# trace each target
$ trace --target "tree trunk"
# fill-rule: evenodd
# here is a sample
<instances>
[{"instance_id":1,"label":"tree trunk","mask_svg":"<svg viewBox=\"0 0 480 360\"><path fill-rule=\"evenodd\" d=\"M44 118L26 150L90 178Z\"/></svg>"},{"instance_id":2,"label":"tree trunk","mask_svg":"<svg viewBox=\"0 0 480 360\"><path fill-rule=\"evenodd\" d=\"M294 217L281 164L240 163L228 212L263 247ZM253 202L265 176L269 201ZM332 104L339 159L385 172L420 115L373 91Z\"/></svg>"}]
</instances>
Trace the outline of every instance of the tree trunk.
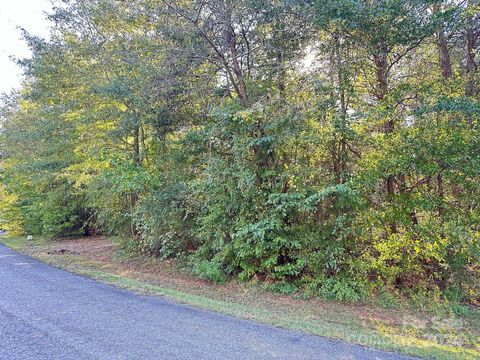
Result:
<instances>
[{"instance_id":1,"label":"tree trunk","mask_svg":"<svg viewBox=\"0 0 480 360\"><path fill-rule=\"evenodd\" d=\"M133 131L133 136L134 144L133 142L134 152L134 160L136 164L140 165L141 161L140 146L140 126L135 126L135 127Z\"/></svg>"},{"instance_id":2,"label":"tree trunk","mask_svg":"<svg viewBox=\"0 0 480 360\"><path fill-rule=\"evenodd\" d=\"M376 97L378 102L381 103L385 98L388 93L388 49L385 41L381 41L376 50L377 50L374 56L375 72L377 84L376 91ZM395 193L394 182L395 180L394 175L388 175L385 180L385 184L387 196L390 202ZM394 120L391 115L384 123L384 133L388 135L394 132ZM393 234L397 233L397 225L395 221L392 221L389 226L391 231Z\"/></svg>"},{"instance_id":3,"label":"tree trunk","mask_svg":"<svg viewBox=\"0 0 480 360\"><path fill-rule=\"evenodd\" d=\"M245 107L249 107L249 101L245 78L243 70L240 64L237 49L237 43L235 30L232 21L232 11L231 6L228 2L225 4L224 31L224 35L226 44L230 52L233 71L236 77L236 84L235 88L239 96L242 103Z\"/></svg>"},{"instance_id":4,"label":"tree trunk","mask_svg":"<svg viewBox=\"0 0 480 360\"><path fill-rule=\"evenodd\" d=\"M450 79L453 74L451 62L450 52L446 38L445 33L443 28L438 31L436 35L437 39L437 48L439 60L439 63L443 79ZM433 9L434 15L440 11L438 3L433 4Z\"/></svg>"},{"instance_id":5,"label":"tree trunk","mask_svg":"<svg viewBox=\"0 0 480 360\"><path fill-rule=\"evenodd\" d=\"M447 42L444 30L440 29L437 33L437 47L439 60L439 64L443 80L446 86L447 82L452 78L453 74L451 62L450 50ZM440 170L440 173L436 175L437 189L437 193L440 199L444 199L443 178ZM443 206L439 205L438 209L439 216L443 214ZM440 128L441 127L440 118L441 117L437 116L437 127ZM436 2L434 5L434 13L439 11L438 5Z\"/></svg>"},{"instance_id":6,"label":"tree trunk","mask_svg":"<svg viewBox=\"0 0 480 360\"><path fill-rule=\"evenodd\" d=\"M478 90L476 86L476 77L478 66L479 65L475 62L476 44L479 36L480 30L474 20L474 16L472 15L466 18L467 23L466 26L466 81L467 81L465 93L466 97L474 97L478 94ZM475 126L474 119L474 115L468 115L468 121L471 129ZM469 0L468 5L473 7L478 4L478 0Z\"/></svg>"},{"instance_id":7,"label":"tree trunk","mask_svg":"<svg viewBox=\"0 0 480 360\"><path fill-rule=\"evenodd\" d=\"M466 96L476 96L477 90L475 84L475 75L478 65L475 61L476 43L478 35L476 33L477 30L475 26L473 16L469 16L467 19L466 40L467 44L466 63L467 86L466 91ZM470 0L469 3L470 6L474 6L478 1L474 0Z\"/></svg>"},{"instance_id":8,"label":"tree trunk","mask_svg":"<svg viewBox=\"0 0 480 360\"><path fill-rule=\"evenodd\" d=\"M343 70L342 59L340 52L341 45L337 36L336 39L336 45L335 43L336 52L338 84L339 91L340 105L340 120L341 122L340 127L341 131L340 135L339 152L340 168L339 166L340 174L340 183L344 183L347 170L346 134L347 108L346 96L345 91L345 82Z\"/></svg>"},{"instance_id":9,"label":"tree trunk","mask_svg":"<svg viewBox=\"0 0 480 360\"><path fill-rule=\"evenodd\" d=\"M286 95L285 90L286 92L285 81L286 73L285 69L284 58L282 50L278 50L277 53L276 59L277 65L277 84L280 96L282 100L286 98Z\"/></svg>"}]
</instances>

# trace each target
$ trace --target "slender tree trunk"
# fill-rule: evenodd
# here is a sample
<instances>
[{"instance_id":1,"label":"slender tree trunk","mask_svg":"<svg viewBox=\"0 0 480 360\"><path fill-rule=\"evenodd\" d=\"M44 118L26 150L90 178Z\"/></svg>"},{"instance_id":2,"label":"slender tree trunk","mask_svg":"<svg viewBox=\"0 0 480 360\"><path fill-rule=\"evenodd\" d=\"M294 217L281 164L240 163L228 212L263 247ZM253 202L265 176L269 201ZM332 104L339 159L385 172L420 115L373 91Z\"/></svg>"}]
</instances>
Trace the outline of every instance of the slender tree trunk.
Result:
<instances>
[{"instance_id":1,"label":"slender tree trunk","mask_svg":"<svg viewBox=\"0 0 480 360\"><path fill-rule=\"evenodd\" d=\"M438 45L439 59L442 75L444 79L450 79L453 74L450 56L450 51L447 44L443 30L438 33Z\"/></svg>"},{"instance_id":2,"label":"slender tree trunk","mask_svg":"<svg viewBox=\"0 0 480 360\"><path fill-rule=\"evenodd\" d=\"M378 46L375 54L374 55L375 72L377 84L376 91L376 98L379 103L383 102L388 93L388 49L386 44L383 40ZM385 179L385 183L387 198L391 200L395 193L394 183L395 179L393 175L388 175ZM384 123L384 133L388 135L394 132L394 120L391 115ZM392 233L397 233L397 225L395 221L392 221L389 226Z\"/></svg>"},{"instance_id":3,"label":"slender tree trunk","mask_svg":"<svg viewBox=\"0 0 480 360\"><path fill-rule=\"evenodd\" d=\"M478 65L475 61L476 42L477 40L478 34L476 34L477 29L475 25L473 16L469 16L467 19L466 40L467 46L466 61L467 83L466 96L472 96L476 95L475 80L475 73L477 69ZM478 1L474 0L470 0L469 3L470 6L474 6Z\"/></svg>"},{"instance_id":4,"label":"slender tree trunk","mask_svg":"<svg viewBox=\"0 0 480 360\"><path fill-rule=\"evenodd\" d=\"M139 167L141 163L141 153L140 148L141 144L140 137L140 125L134 127L133 134L134 161ZM138 193L135 191L131 191L130 196L130 205L132 212L135 207L138 201ZM132 236L137 236L137 230L134 222L130 219L130 232Z\"/></svg>"},{"instance_id":5,"label":"slender tree trunk","mask_svg":"<svg viewBox=\"0 0 480 360\"><path fill-rule=\"evenodd\" d=\"M232 21L232 12L231 5L226 1L225 8L224 29L224 33L225 41L230 52L233 71L236 77L236 88L243 105L246 107L249 107L249 101L245 78L243 70L240 64L237 49L237 43L235 30Z\"/></svg>"},{"instance_id":6,"label":"slender tree trunk","mask_svg":"<svg viewBox=\"0 0 480 360\"><path fill-rule=\"evenodd\" d=\"M133 142L134 152L134 159L135 163L139 165L141 162L140 142L140 126L135 126L134 130L133 131L133 136L134 144Z\"/></svg>"},{"instance_id":7,"label":"slender tree trunk","mask_svg":"<svg viewBox=\"0 0 480 360\"><path fill-rule=\"evenodd\" d=\"M340 172L340 183L344 183L347 170L347 161L346 140L346 136L347 106L345 88L345 83L343 66L342 61L342 55L340 52L341 44L337 35L336 39L335 50L336 48L337 71L339 95L340 103L340 129L341 129L339 146L340 164L339 170Z\"/></svg>"},{"instance_id":8,"label":"slender tree trunk","mask_svg":"<svg viewBox=\"0 0 480 360\"><path fill-rule=\"evenodd\" d=\"M339 126L336 126L335 135L332 147L333 173L337 184L341 184L345 182L347 170L347 156L346 133L345 135L347 116L347 104L345 88L345 83L342 54L340 35L335 32L332 36L332 42L329 57L329 80L331 89L330 94L330 100L332 104L335 104L334 121L339 121Z\"/></svg>"},{"instance_id":9,"label":"slender tree trunk","mask_svg":"<svg viewBox=\"0 0 480 360\"><path fill-rule=\"evenodd\" d=\"M443 79L450 79L453 74L451 62L450 51L446 38L445 32L443 28L437 32L437 48L439 60L440 67ZM435 3L433 7L434 14L440 11L438 3Z\"/></svg>"},{"instance_id":10,"label":"slender tree trunk","mask_svg":"<svg viewBox=\"0 0 480 360\"><path fill-rule=\"evenodd\" d=\"M143 125L141 126L140 127L140 134L141 152L141 161L145 161L144 160L148 163L147 149L146 142L145 130Z\"/></svg>"},{"instance_id":11,"label":"slender tree trunk","mask_svg":"<svg viewBox=\"0 0 480 360\"><path fill-rule=\"evenodd\" d=\"M286 98L286 95L285 90L286 92L285 81L286 73L285 66L285 62L282 50L277 50L277 55L276 59L277 63L277 84L280 96L282 100Z\"/></svg>"},{"instance_id":12,"label":"slender tree trunk","mask_svg":"<svg viewBox=\"0 0 480 360\"><path fill-rule=\"evenodd\" d=\"M466 81L467 81L465 93L466 97L474 97L478 94L478 90L476 86L476 81L478 81L476 78L477 73L478 65L475 61L476 45L479 35L477 32L480 32L480 29L478 29L478 24L474 24L474 17L470 15L467 19L466 34ZM475 127L474 119L473 115L469 115L468 120L471 128ZM469 0L468 3L471 7L478 3L478 0Z\"/></svg>"},{"instance_id":13,"label":"slender tree trunk","mask_svg":"<svg viewBox=\"0 0 480 360\"><path fill-rule=\"evenodd\" d=\"M443 28L437 32L437 47L439 60L439 64L443 80L446 86L448 85L448 81L452 78L453 74L451 61L450 50L446 38L445 33ZM442 174L440 169L440 173L436 175L437 189L437 193L440 199L444 199L444 194L443 179ZM436 13L440 10L437 2L434 5L434 12ZM438 209L439 215L443 215L443 206L439 206ZM441 126L440 120L440 116L437 116L437 127L440 128Z\"/></svg>"}]
</instances>

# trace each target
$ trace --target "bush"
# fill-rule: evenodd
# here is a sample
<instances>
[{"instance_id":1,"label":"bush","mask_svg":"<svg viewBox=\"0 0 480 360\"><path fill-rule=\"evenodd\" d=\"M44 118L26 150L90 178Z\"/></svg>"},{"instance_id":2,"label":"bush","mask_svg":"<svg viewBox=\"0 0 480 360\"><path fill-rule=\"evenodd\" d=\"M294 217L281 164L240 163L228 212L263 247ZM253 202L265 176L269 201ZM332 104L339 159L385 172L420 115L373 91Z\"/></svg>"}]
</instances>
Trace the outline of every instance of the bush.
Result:
<instances>
[{"instance_id":1,"label":"bush","mask_svg":"<svg viewBox=\"0 0 480 360\"><path fill-rule=\"evenodd\" d=\"M216 283L220 284L226 282L227 276L223 270L220 263L214 260L200 260L196 262L193 262L192 269L193 273L203 279Z\"/></svg>"},{"instance_id":2,"label":"bush","mask_svg":"<svg viewBox=\"0 0 480 360\"><path fill-rule=\"evenodd\" d=\"M362 281L354 280L356 279L340 278L328 278L322 285L319 291L320 296L329 300L333 300L353 302L357 302L366 299L370 293L371 287Z\"/></svg>"}]
</instances>

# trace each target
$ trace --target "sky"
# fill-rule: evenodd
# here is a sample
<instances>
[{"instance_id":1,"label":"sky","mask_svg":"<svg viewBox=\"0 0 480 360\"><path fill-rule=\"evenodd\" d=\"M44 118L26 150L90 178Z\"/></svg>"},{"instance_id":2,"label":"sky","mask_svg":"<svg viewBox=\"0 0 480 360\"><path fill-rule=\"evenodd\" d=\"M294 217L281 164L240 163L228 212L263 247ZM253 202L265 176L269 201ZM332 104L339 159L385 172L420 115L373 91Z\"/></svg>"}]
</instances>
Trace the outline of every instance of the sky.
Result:
<instances>
[{"instance_id":1,"label":"sky","mask_svg":"<svg viewBox=\"0 0 480 360\"><path fill-rule=\"evenodd\" d=\"M19 88L21 81L21 69L13 62L8 58L12 55L21 58L29 57L31 55L27 47L21 39L21 33L17 26L25 28L30 33L44 37L48 36L48 23L45 18L45 12L49 12L51 8L50 0L0 0L0 93L8 92L13 88Z\"/></svg>"}]
</instances>

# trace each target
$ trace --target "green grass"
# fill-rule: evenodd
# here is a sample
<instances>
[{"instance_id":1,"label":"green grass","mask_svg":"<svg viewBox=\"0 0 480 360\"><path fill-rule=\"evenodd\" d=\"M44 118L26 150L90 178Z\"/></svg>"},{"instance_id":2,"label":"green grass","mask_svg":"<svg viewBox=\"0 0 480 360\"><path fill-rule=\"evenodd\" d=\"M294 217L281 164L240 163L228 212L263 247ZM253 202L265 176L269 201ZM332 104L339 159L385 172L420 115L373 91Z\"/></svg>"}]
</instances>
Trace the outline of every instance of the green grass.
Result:
<instances>
[{"instance_id":1,"label":"green grass","mask_svg":"<svg viewBox=\"0 0 480 360\"><path fill-rule=\"evenodd\" d=\"M448 336L460 336L455 329L446 331L442 328L431 334L431 338L425 338L421 332L427 330L415 326L415 318L412 323L402 327L401 332L398 327L388 326L380 321L373 327L365 325L358 319L336 313L320 318L312 317L311 313L297 309L293 311L286 311L263 306L254 306L215 299L200 295L165 287L104 271L99 263L93 262L74 255L50 256L44 252L40 253L34 250L48 245L48 239L38 239L28 243L23 239L17 238L6 239L1 240L7 245L18 251L25 252L50 264L96 280L139 293L162 296L184 304L207 310L218 312L240 318L252 320L281 327L287 329L296 330L380 349L400 352L406 354L427 358L442 359L480 359L480 352L470 348L463 347L461 343L456 346L445 343ZM479 341L471 338L470 342Z\"/></svg>"},{"instance_id":2,"label":"green grass","mask_svg":"<svg viewBox=\"0 0 480 360\"><path fill-rule=\"evenodd\" d=\"M7 246L17 251L21 252L25 252L27 248L31 249L36 247L40 247L48 245L52 241L45 237L34 237L34 239L30 241L27 241L26 237L0 237L0 242L4 243Z\"/></svg>"}]
</instances>

